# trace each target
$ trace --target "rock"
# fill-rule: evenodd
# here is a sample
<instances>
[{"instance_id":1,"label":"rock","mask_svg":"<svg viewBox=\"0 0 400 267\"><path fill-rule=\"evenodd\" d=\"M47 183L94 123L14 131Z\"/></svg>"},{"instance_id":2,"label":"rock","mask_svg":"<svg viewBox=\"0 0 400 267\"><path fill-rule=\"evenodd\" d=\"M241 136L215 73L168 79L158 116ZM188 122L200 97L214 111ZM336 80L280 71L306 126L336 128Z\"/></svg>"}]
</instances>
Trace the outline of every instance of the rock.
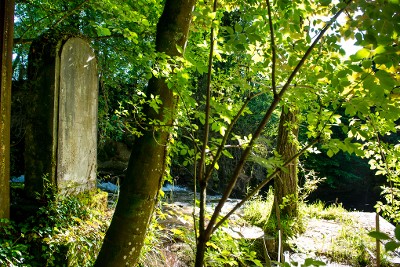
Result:
<instances>
[{"instance_id":1,"label":"rock","mask_svg":"<svg viewBox=\"0 0 400 267\"><path fill-rule=\"evenodd\" d=\"M99 147L98 164L98 170L102 172L106 172L115 175L120 175L124 173L127 168L129 161L131 151L125 143L119 142L111 140L107 140Z\"/></svg>"},{"instance_id":2,"label":"rock","mask_svg":"<svg viewBox=\"0 0 400 267\"><path fill-rule=\"evenodd\" d=\"M242 239L240 238L249 239L256 239L263 238L264 236L264 232L260 227L249 225L245 225L243 226L239 226L225 227L221 228L232 237L236 239Z\"/></svg>"}]
</instances>

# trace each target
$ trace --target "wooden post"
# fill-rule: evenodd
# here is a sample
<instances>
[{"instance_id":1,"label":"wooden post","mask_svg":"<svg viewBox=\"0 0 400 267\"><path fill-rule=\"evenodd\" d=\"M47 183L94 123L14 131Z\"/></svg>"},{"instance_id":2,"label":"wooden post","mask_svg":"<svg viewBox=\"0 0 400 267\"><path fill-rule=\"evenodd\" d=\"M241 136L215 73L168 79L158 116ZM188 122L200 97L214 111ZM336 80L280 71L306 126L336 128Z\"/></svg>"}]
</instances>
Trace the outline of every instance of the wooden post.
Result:
<instances>
[{"instance_id":1,"label":"wooden post","mask_svg":"<svg viewBox=\"0 0 400 267\"><path fill-rule=\"evenodd\" d=\"M10 174L10 138L11 104L11 90L12 68L12 51L13 41L14 19L14 0L0 0L0 68L1 72L0 83L0 218L9 218L10 214L10 190L9 186Z\"/></svg>"},{"instance_id":2,"label":"wooden post","mask_svg":"<svg viewBox=\"0 0 400 267\"><path fill-rule=\"evenodd\" d=\"M379 267L380 267L380 240L378 239L376 239L376 266ZM379 214L380 213L376 212L376 231L378 232L380 231L379 218Z\"/></svg>"}]
</instances>

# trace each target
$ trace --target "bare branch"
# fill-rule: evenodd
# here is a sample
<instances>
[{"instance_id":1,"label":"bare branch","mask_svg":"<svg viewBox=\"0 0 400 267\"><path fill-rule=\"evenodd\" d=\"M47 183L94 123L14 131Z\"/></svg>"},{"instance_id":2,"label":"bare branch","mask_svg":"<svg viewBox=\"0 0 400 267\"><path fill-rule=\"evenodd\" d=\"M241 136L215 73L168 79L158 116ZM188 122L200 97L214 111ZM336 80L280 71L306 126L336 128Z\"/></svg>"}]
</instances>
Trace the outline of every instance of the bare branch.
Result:
<instances>
[{"instance_id":1,"label":"bare branch","mask_svg":"<svg viewBox=\"0 0 400 267\"><path fill-rule=\"evenodd\" d=\"M91 0L85 0L73 8L69 10L59 19L50 27L50 29L54 29L59 23L68 17L72 14L77 10L79 9L85 4ZM28 43L28 41L25 42L24 40L31 40L29 39L25 39L23 38L27 32L33 28L34 28L36 24L55 15L56 14L52 13L39 19L33 23L32 23L30 27L29 27L23 32L19 38L15 38L14 40L16 40L20 42L21 43ZM64 13L64 11L60 11L62 12L57 12L60 13Z\"/></svg>"},{"instance_id":2,"label":"bare branch","mask_svg":"<svg viewBox=\"0 0 400 267\"><path fill-rule=\"evenodd\" d=\"M214 226L221 211L224 205L231 193L242 170L246 161L249 156L256 139L260 136L267 123L272 115L273 112L279 104L280 100L289 87L291 82L305 62L312 50L330 27L351 1L348 1L346 6L339 10L325 26L306 52L302 58L289 77L279 94L275 95L274 99L270 106L266 112L258 127L255 131L247 147L243 152L241 157L235 169L223 195L220 200L216 207L212 216L209 222L206 231L206 235L208 239L213 232Z\"/></svg>"},{"instance_id":3,"label":"bare branch","mask_svg":"<svg viewBox=\"0 0 400 267\"><path fill-rule=\"evenodd\" d=\"M280 99L289 87L291 82L297 74L311 53L313 49L318 43L323 36L324 36L326 32L330 27L345 10L347 7L351 2L351 0L347 2L345 6L336 13L324 27L307 50L288 78L285 84L279 93L279 97Z\"/></svg>"},{"instance_id":4,"label":"bare branch","mask_svg":"<svg viewBox=\"0 0 400 267\"><path fill-rule=\"evenodd\" d=\"M319 139L317 138L310 143L301 150L296 154L294 155L289 159L279 168L278 168L266 178L254 189L248 194L240 202L236 204L234 208L230 211L213 227L212 232L216 232L214 231L220 226L238 209L247 201L252 197L258 192L280 172L282 168L286 167L288 165L294 160L303 154L310 148L315 144L317 143Z\"/></svg>"},{"instance_id":5,"label":"bare branch","mask_svg":"<svg viewBox=\"0 0 400 267\"><path fill-rule=\"evenodd\" d=\"M210 40L210 48L208 66L207 84L206 95L205 119L204 130L203 144L201 152L201 156L198 163L199 167L198 178L199 176L200 190L200 203L199 226L200 236L204 236L205 224L205 210L206 196L207 182L204 175L206 150L208 142L209 136L209 125L210 113L211 89L212 67L213 62L214 44L214 26L212 21L211 27ZM213 12L216 12L217 6L217 0L214 0Z\"/></svg>"},{"instance_id":6,"label":"bare branch","mask_svg":"<svg viewBox=\"0 0 400 267\"><path fill-rule=\"evenodd\" d=\"M52 26L50 29L53 29L60 23L65 19L71 15L77 10L78 10L85 4L91 0L84 0L83 2L79 4L75 7L72 9L71 9L66 13L54 24Z\"/></svg>"}]
</instances>

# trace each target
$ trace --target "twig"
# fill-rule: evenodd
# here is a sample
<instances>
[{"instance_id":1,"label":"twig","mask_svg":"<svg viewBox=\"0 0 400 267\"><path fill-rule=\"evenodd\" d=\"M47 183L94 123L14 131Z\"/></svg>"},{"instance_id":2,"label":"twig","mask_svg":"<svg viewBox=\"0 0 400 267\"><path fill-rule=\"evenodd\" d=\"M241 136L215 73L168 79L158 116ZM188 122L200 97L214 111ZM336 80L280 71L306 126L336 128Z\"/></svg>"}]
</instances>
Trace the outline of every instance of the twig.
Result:
<instances>
[{"instance_id":1,"label":"twig","mask_svg":"<svg viewBox=\"0 0 400 267\"><path fill-rule=\"evenodd\" d=\"M249 156L256 139L260 136L271 116L273 112L276 108L282 97L289 87L291 82L305 62L312 50L325 33L337 18L345 9L351 1L349 1L345 7L338 11L322 30L306 52L300 61L292 72L287 81L279 93L280 94L275 95L273 101L264 116L258 127L255 131L247 147L243 152L241 157L235 169L223 195L218 203L210 220L207 227L206 232L206 239L209 239L211 235L220 224L215 225L223 206L227 200L231 193L242 170L246 161Z\"/></svg>"},{"instance_id":2,"label":"twig","mask_svg":"<svg viewBox=\"0 0 400 267\"><path fill-rule=\"evenodd\" d=\"M203 144L200 159L198 163L199 167L198 178L199 176L200 190L200 203L199 226L200 236L203 236L205 227L205 208L206 196L207 182L205 178L204 172L205 166L205 158L209 135L209 127L211 94L211 84L212 72L214 45L214 28L213 21L211 25L210 42L210 46L208 66L207 84L206 95L205 120L204 129ZM214 0L213 12L216 12L217 6L217 0Z\"/></svg>"},{"instance_id":3,"label":"twig","mask_svg":"<svg viewBox=\"0 0 400 267\"><path fill-rule=\"evenodd\" d=\"M306 146L301 150L290 158L279 168L278 168L264 179L260 184L249 193L247 194L245 198L244 198L232 208L232 210L227 213L223 218L216 223L212 230L213 233L219 226L220 226L238 209L243 206L243 204L251 198L256 194L279 173L280 170L290 164L293 160L297 158L301 155L303 154L310 148L319 141L319 137L315 139Z\"/></svg>"}]
</instances>

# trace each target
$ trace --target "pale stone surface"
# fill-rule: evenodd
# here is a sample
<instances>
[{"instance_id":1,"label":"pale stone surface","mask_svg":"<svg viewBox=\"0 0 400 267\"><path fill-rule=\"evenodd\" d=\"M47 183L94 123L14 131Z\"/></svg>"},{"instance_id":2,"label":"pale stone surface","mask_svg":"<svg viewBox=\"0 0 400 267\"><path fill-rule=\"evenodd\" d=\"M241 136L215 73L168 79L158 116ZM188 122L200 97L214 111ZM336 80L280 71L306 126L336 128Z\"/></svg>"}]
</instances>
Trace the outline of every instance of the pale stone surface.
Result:
<instances>
[{"instance_id":1,"label":"pale stone surface","mask_svg":"<svg viewBox=\"0 0 400 267\"><path fill-rule=\"evenodd\" d=\"M79 38L71 38L64 44L61 54L60 74L58 136L57 182L58 187L61 191L70 190L78 191L90 189L95 187L97 160L97 113L98 91L97 68L95 56L88 43Z\"/></svg>"},{"instance_id":2,"label":"pale stone surface","mask_svg":"<svg viewBox=\"0 0 400 267\"><path fill-rule=\"evenodd\" d=\"M49 34L34 42L31 47L29 58L29 68L28 72L31 83L31 103L28 108L29 121L27 126L25 155L26 175L25 187L28 195L34 197L37 193L41 194L44 189L44 175L50 183L57 186L57 190L62 193L77 193L95 188L95 183L97 164L97 113L98 85L97 64L94 53L87 42L81 38L55 35Z\"/></svg>"},{"instance_id":3,"label":"pale stone surface","mask_svg":"<svg viewBox=\"0 0 400 267\"><path fill-rule=\"evenodd\" d=\"M289 255L290 259L296 261L301 262L309 257L320 260L326 263L326 266L335 267L350 267L350 265L340 263L330 262L330 259L319 255L325 255L334 246L340 246L340 242L337 241L338 237L346 231L353 231L357 233L373 231L375 227L376 214L368 212L349 212L348 215L352 222L351 227L349 226L345 227L344 222L339 221L311 218L307 220L306 231L303 233L293 238L290 242L292 250L294 248L298 252ZM392 237L394 232L394 226L380 216L379 215L380 227L380 231L385 233ZM387 257L388 261L395 266L400 263L397 253L390 253ZM375 251L366 250L373 259ZM375 242L371 239L370 241L364 240L366 242L372 242L373 246Z\"/></svg>"}]
</instances>

